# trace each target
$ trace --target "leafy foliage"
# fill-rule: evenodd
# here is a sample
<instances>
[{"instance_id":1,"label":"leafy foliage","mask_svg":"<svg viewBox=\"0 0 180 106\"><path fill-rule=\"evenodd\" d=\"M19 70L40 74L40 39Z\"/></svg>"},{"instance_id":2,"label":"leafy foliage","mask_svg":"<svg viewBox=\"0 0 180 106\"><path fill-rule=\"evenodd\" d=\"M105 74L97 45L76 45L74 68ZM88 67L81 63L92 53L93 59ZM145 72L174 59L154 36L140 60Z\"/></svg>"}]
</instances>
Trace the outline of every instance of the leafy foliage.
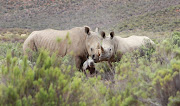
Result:
<instances>
[{"instance_id":1,"label":"leafy foliage","mask_svg":"<svg viewBox=\"0 0 180 106\"><path fill-rule=\"evenodd\" d=\"M99 73L93 77L85 77L84 73L77 70L75 66L73 57L70 55L63 57L59 57L57 58L56 54L49 55L48 51L42 50L37 57L35 64L22 55L21 51L22 45L19 43L1 43L5 46L0 46L0 49L3 50L9 49L8 52L1 52L0 56L2 57L0 60L1 61L0 78L0 105L19 105L17 106L25 105L29 106L34 105L46 105L50 106L59 105L106 105L135 106L140 105L144 106L149 105L178 106L180 102L179 103L180 91L180 61L179 48L177 44L179 37L179 32L175 32L170 36L164 39L157 43L154 51L150 50L147 50L147 48L143 47L148 55L140 55L140 51L134 51L134 52L125 54L122 58L121 61L113 63L114 69L110 69L106 62L96 64L96 67ZM12 55L12 50L14 50L14 55Z\"/></svg>"}]
</instances>

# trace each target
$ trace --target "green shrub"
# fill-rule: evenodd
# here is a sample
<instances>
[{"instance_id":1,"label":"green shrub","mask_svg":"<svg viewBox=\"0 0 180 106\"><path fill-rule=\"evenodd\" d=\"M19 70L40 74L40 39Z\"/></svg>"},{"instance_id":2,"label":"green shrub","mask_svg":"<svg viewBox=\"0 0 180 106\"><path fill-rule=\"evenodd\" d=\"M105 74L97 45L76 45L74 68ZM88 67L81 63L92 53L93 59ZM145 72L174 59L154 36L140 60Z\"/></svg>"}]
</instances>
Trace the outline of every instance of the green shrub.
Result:
<instances>
[{"instance_id":1,"label":"green shrub","mask_svg":"<svg viewBox=\"0 0 180 106\"><path fill-rule=\"evenodd\" d=\"M179 48L180 46L180 32L174 32L172 35L173 44L178 45Z\"/></svg>"},{"instance_id":2,"label":"green shrub","mask_svg":"<svg viewBox=\"0 0 180 106\"><path fill-rule=\"evenodd\" d=\"M121 61L113 63L113 70L108 66L107 62L104 62L96 64L96 68L98 72L97 76L91 77L87 77L75 67L74 59L72 55L67 55L63 57L58 57L56 53L49 55L49 52L42 50L35 56L33 61L29 61L27 56L22 56L22 52L19 51L22 45L17 43L2 44L6 46L0 46L0 49L3 50L9 49L7 53L7 51L0 53L1 58L0 61L1 66L0 71L0 105L16 105L20 106L45 105L51 106L58 105L86 105L90 106L95 105L130 106L128 105L135 106L160 105L179 106L180 78L180 63L179 48L175 42L169 37L163 39L157 43L155 51L148 49L145 47L143 48L146 54L150 53L150 56L140 56L140 51L135 51L130 53L126 53L121 59ZM12 48L15 48L14 56L12 53Z\"/></svg>"},{"instance_id":3,"label":"green shrub","mask_svg":"<svg viewBox=\"0 0 180 106\"><path fill-rule=\"evenodd\" d=\"M168 106L179 106L180 104L180 93L178 92L175 94L177 95L173 97L172 95L169 99L169 101Z\"/></svg>"}]
</instances>

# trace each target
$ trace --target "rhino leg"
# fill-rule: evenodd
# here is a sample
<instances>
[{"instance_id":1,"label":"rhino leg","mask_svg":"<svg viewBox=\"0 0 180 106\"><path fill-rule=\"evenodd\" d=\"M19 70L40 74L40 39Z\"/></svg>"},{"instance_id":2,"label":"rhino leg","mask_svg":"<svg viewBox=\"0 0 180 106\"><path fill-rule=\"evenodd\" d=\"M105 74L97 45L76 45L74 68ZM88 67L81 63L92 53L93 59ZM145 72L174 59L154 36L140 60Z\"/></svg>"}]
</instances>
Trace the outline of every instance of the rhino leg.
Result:
<instances>
[{"instance_id":1,"label":"rhino leg","mask_svg":"<svg viewBox=\"0 0 180 106\"><path fill-rule=\"evenodd\" d=\"M32 38L31 40L23 45L23 47L24 55L28 56L28 58L31 62L33 59L33 54L36 52L38 52L38 49L36 45L34 40Z\"/></svg>"},{"instance_id":2,"label":"rhino leg","mask_svg":"<svg viewBox=\"0 0 180 106\"><path fill-rule=\"evenodd\" d=\"M86 60L82 57L78 56L76 56L75 59L76 66L79 70L80 71L84 72L84 73L86 76L87 78L87 75L86 70L83 69L83 65Z\"/></svg>"},{"instance_id":3,"label":"rhino leg","mask_svg":"<svg viewBox=\"0 0 180 106\"><path fill-rule=\"evenodd\" d=\"M81 70L83 70L82 67L83 69L83 64L82 59L78 56L76 57L75 58L76 67Z\"/></svg>"}]
</instances>

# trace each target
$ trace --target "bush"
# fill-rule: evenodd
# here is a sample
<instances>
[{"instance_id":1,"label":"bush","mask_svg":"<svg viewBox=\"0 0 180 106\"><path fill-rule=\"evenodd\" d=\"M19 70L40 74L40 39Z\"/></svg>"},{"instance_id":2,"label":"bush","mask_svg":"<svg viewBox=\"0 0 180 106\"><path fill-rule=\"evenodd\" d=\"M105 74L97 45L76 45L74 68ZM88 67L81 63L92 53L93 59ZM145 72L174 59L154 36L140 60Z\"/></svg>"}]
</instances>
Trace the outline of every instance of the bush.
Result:
<instances>
[{"instance_id":1,"label":"bush","mask_svg":"<svg viewBox=\"0 0 180 106\"><path fill-rule=\"evenodd\" d=\"M179 48L180 46L180 32L174 32L172 35L173 44L178 45Z\"/></svg>"},{"instance_id":2,"label":"bush","mask_svg":"<svg viewBox=\"0 0 180 106\"><path fill-rule=\"evenodd\" d=\"M145 53L150 54L150 55L147 59L147 56L140 56L140 52L136 51L123 55L121 61L113 63L114 68L115 69L111 70L106 62L96 64L96 68L98 71L97 77L85 77L84 73L80 72L75 66L74 60L72 55L67 55L63 57L59 57L57 58L56 54L49 55L48 51L42 50L37 56L32 63L30 60L29 62L28 57L22 56L22 52L20 52L22 45L17 43L10 43L0 47L1 50L9 49L8 52L1 52L0 56L4 58L0 59L1 63L0 76L0 105L25 105L29 106L34 105L99 105L111 105L130 106L149 105L178 106L180 102L179 103L180 81L180 63L179 48L175 42L174 44L174 38L169 37L164 39L157 43L155 51L153 51L144 47ZM15 48L14 55L12 53L13 48Z\"/></svg>"}]
</instances>

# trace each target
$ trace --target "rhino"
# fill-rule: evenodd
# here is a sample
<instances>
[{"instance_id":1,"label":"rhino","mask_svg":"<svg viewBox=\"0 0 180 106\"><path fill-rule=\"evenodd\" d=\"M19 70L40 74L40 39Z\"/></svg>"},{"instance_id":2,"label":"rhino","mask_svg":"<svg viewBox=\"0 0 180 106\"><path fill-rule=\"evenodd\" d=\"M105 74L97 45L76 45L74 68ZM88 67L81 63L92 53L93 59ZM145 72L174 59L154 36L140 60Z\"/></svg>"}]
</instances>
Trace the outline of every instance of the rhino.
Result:
<instances>
[{"instance_id":1,"label":"rhino","mask_svg":"<svg viewBox=\"0 0 180 106\"><path fill-rule=\"evenodd\" d=\"M110 32L110 36L106 36L105 34L106 33L102 31L101 33L102 39L103 37L101 48L101 53L100 58L99 56L100 61L108 61L109 63L113 62L120 61L121 58L123 54L127 53L128 52L132 52L134 50L138 49L142 46L146 46L147 44L151 46L147 46L150 47L154 47L155 43L149 38L146 36L139 36L133 35L129 37L125 38L123 38L119 36L113 36L115 35L114 32Z\"/></svg>"},{"instance_id":2,"label":"rhino","mask_svg":"<svg viewBox=\"0 0 180 106\"><path fill-rule=\"evenodd\" d=\"M102 37L97 35L99 34L97 32L93 32L88 26L83 26L85 27L76 27L69 30L60 30L48 29L37 31L33 31L24 42L23 47L23 51L25 56L26 55L30 58L32 55L32 53L28 51L34 51L36 52L40 50L40 48L43 48L51 52L49 53L51 54L57 51L57 55L62 57L68 54L72 53L75 60L76 66L78 69L82 69L83 64L86 60L87 56L91 56L95 63L99 61L99 56L98 52L100 48L100 42L102 41Z\"/></svg>"}]
</instances>

